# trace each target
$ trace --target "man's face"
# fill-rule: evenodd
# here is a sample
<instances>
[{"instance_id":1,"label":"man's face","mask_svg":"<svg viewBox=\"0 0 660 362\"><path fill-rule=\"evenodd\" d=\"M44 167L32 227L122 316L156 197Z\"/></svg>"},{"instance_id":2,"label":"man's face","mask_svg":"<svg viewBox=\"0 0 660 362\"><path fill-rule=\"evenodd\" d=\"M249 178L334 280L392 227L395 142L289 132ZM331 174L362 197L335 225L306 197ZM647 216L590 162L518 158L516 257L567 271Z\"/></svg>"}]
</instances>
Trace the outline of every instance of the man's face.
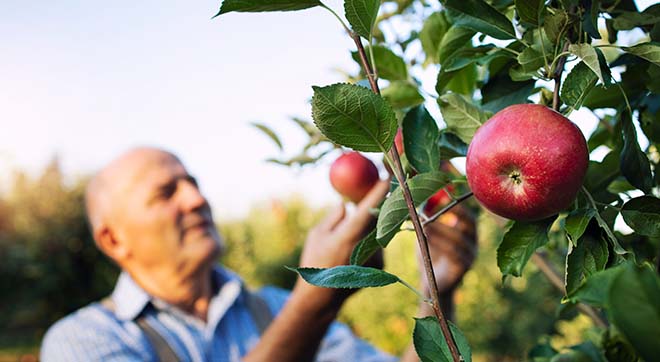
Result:
<instances>
[{"instance_id":1,"label":"man's face","mask_svg":"<svg viewBox=\"0 0 660 362\"><path fill-rule=\"evenodd\" d=\"M221 242L214 224L209 204L200 191L194 178L190 176L180 161L170 154L163 152L149 153L133 165L133 169L127 176L119 194L121 209L116 211L114 227L116 237L129 245L130 251L130 262L137 264L140 268L179 273L194 272L200 265L212 262L219 255Z\"/></svg>"}]
</instances>

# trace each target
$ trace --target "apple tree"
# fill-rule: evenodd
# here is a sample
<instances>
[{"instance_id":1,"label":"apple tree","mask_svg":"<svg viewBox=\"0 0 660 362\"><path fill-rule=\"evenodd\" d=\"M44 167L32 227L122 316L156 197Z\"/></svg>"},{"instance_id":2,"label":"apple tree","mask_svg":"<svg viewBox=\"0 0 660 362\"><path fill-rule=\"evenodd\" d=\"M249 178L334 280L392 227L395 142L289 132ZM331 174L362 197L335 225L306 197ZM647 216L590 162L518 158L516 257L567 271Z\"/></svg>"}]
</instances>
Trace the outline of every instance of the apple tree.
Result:
<instances>
[{"instance_id":1,"label":"apple tree","mask_svg":"<svg viewBox=\"0 0 660 362\"><path fill-rule=\"evenodd\" d=\"M377 250L385 248L402 226L411 224L416 233L429 282L434 279L423 226L472 196L465 175L439 167L444 161L466 156L476 133L494 115L512 105L534 103L548 107L577 122L576 112L590 115L598 123L585 141L590 157L586 173L575 186L579 192L565 208L542 220L509 220L495 260L504 278L519 277L530 260L538 265L564 294L563 304L576 307L602 329L601 344L586 342L564 350L536 349L529 354L534 361L654 361L660 356L660 283L659 272L660 226L660 111L660 3L641 11L633 0L446 0L440 2L420 0L344 0L343 13L317 0L224 0L217 15L238 12L298 11L314 7L324 8L355 43L350 55L361 67L360 74L350 74L346 83L314 86L311 113L314 123L293 119L309 136L309 142L296 158L272 161L288 165L313 163L336 147L381 154L393 175L392 190L380 208L376 227L355 248L350 265L326 269L297 268L297 272L311 284L339 288L377 287L399 282L414 289L395 275L360 265ZM434 316L416 320L413 340L421 361L471 361L469 340L441 314L437 290L430 291ZM432 216L419 212L440 189L452 198ZM562 230L564 243L550 247L549 230ZM546 152L538 152L534 162L551 166L556 161ZM561 259L564 269L561 275L553 271L549 259ZM404 147L394 147L397 129L402 131ZM273 130L258 124L275 142L281 142ZM526 131L519 127L506 130L512 136ZM433 86L422 78L433 73ZM565 197L545 191L545 197ZM535 122L550 122L541 116Z\"/></svg>"}]
</instances>

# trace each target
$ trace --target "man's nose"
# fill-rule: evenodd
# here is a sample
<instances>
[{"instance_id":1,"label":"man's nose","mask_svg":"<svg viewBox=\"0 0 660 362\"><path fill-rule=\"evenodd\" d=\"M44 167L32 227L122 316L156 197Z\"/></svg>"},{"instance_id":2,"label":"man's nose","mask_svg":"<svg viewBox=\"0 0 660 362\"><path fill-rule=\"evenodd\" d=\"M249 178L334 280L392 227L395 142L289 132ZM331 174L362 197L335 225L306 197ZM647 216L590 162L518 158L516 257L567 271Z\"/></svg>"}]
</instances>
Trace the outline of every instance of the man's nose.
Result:
<instances>
[{"instance_id":1,"label":"man's nose","mask_svg":"<svg viewBox=\"0 0 660 362\"><path fill-rule=\"evenodd\" d=\"M203 206L207 205L207 200L202 194L198 187L191 182L187 181L181 181L181 185L178 187L181 187L181 198L185 211L191 211L199 208Z\"/></svg>"}]
</instances>

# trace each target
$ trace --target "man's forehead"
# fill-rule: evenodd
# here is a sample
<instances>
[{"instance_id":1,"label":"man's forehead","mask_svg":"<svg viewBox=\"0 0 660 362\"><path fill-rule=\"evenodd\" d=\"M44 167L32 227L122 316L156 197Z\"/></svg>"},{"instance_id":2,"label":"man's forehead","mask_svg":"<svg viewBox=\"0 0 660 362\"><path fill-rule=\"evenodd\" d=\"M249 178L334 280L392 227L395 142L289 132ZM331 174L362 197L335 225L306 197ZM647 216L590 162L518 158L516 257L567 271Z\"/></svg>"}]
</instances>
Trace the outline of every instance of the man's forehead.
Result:
<instances>
[{"instance_id":1,"label":"man's forehead","mask_svg":"<svg viewBox=\"0 0 660 362\"><path fill-rule=\"evenodd\" d=\"M179 159L171 153L156 149L137 149L119 158L116 162L111 165L111 174L117 177L117 185L126 192L128 188L147 188L157 186L171 179L187 172Z\"/></svg>"}]
</instances>

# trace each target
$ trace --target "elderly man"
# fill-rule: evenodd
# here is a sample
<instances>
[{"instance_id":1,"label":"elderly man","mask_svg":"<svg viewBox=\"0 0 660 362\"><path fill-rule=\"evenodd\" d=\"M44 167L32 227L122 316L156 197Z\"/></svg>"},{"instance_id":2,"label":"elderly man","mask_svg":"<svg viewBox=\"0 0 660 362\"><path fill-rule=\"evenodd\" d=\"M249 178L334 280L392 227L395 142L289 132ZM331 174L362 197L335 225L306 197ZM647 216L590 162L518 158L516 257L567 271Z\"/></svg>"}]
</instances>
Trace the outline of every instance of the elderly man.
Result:
<instances>
[{"instance_id":1,"label":"elderly man","mask_svg":"<svg viewBox=\"0 0 660 362\"><path fill-rule=\"evenodd\" d=\"M217 260L223 245L214 224L209 204L198 188L196 182L176 156L168 152L152 148L138 148L125 153L98 173L89 184L86 196L86 206L94 238L100 250L120 266L122 271L112 295L99 303L93 303L63 319L50 328L44 339L41 354L43 361L318 361L392 361L392 357L380 352L352 335L348 328L333 321L350 292L315 287L299 280L291 292L266 287L256 293L247 290L238 276L218 265ZM372 221L369 210L379 203L388 190L388 182L380 181L348 218L341 206L309 233L300 262L302 266L328 267L347 264L352 250ZM452 289L470 263L452 262L461 269L444 289ZM445 232L456 232L444 227L429 233L437 239L446 238ZM406 359L414 360L414 353L408 353Z\"/></svg>"}]
</instances>

